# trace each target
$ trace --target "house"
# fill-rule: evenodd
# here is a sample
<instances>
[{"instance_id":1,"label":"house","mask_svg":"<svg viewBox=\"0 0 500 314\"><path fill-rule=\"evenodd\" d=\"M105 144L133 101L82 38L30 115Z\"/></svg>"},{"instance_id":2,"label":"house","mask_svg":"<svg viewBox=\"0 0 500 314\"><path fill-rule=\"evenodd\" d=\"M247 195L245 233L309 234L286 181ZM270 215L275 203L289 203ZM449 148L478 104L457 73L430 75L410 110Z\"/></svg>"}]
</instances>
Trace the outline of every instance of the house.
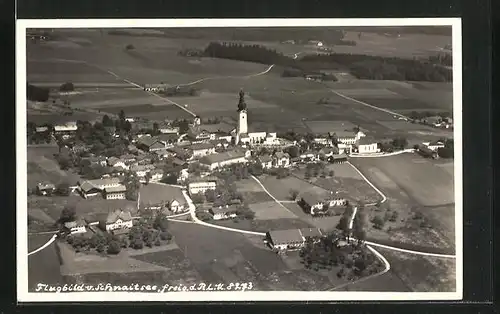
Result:
<instances>
[{"instance_id":1,"label":"house","mask_svg":"<svg viewBox=\"0 0 500 314\"><path fill-rule=\"evenodd\" d=\"M431 149L425 145L419 145L418 150L419 153L423 156L427 158L431 158L436 159L438 158L438 152Z\"/></svg>"},{"instance_id":2,"label":"house","mask_svg":"<svg viewBox=\"0 0 500 314\"><path fill-rule=\"evenodd\" d=\"M216 178L200 178L198 179L191 180L188 184L188 190L190 194L191 195L195 194L204 193L208 190L215 190L217 186L217 182Z\"/></svg>"},{"instance_id":3,"label":"house","mask_svg":"<svg viewBox=\"0 0 500 314\"><path fill-rule=\"evenodd\" d=\"M108 200L113 199L124 199L126 198L126 194L127 188L123 185L119 185L117 186L104 188L103 192L104 198Z\"/></svg>"},{"instance_id":4,"label":"house","mask_svg":"<svg viewBox=\"0 0 500 314\"><path fill-rule=\"evenodd\" d=\"M325 203L330 207L344 206L347 205L348 201L346 197L342 194L337 192L338 193L331 192L325 199Z\"/></svg>"},{"instance_id":5,"label":"house","mask_svg":"<svg viewBox=\"0 0 500 314\"><path fill-rule=\"evenodd\" d=\"M78 189L84 198L87 198L91 196L95 196L100 194L107 188L116 187L120 186L120 178L107 178L109 179L86 180L78 183Z\"/></svg>"},{"instance_id":6,"label":"house","mask_svg":"<svg viewBox=\"0 0 500 314\"><path fill-rule=\"evenodd\" d=\"M54 184L46 182L40 182L39 184L38 182L36 189L38 194L41 195L50 195L55 192L56 188Z\"/></svg>"},{"instance_id":7,"label":"house","mask_svg":"<svg viewBox=\"0 0 500 314\"><path fill-rule=\"evenodd\" d=\"M149 172L150 176L150 182L159 182L162 178L163 180L164 173L162 169L154 169Z\"/></svg>"},{"instance_id":8,"label":"house","mask_svg":"<svg viewBox=\"0 0 500 314\"><path fill-rule=\"evenodd\" d=\"M348 157L346 154L342 153L343 154L336 154L327 158L327 161L330 163L334 164L347 162L348 161Z\"/></svg>"},{"instance_id":9,"label":"house","mask_svg":"<svg viewBox=\"0 0 500 314\"><path fill-rule=\"evenodd\" d=\"M246 152L239 150L226 151L228 152L211 154L203 157L200 161L201 164L206 166L209 170L214 170L221 167L228 166L233 164L242 163L246 163L248 158L246 157L250 155L250 151Z\"/></svg>"},{"instance_id":10,"label":"house","mask_svg":"<svg viewBox=\"0 0 500 314\"><path fill-rule=\"evenodd\" d=\"M138 157L132 154L125 154L121 156L120 155L119 159L124 162L127 166L129 166L134 163L136 162L137 158Z\"/></svg>"},{"instance_id":11,"label":"house","mask_svg":"<svg viewBox=\"0 0 500 314\"><path fill-rule=\"evenodd\" d=\"M309 192L306 192L300 196L299 204L303 209L306 212L312 215L322 214L329 210L329 205L325 199L325 198L317 194Z\"/></svg>"},{"instance_id":12,"label":"house","mask_svg":"<svg viewBox=\"0 0 500 314\"><path fill-rule=\"evenodd\" d=\"M145 178L147 173L148 173L155 168L154 167L153 165L134 165L130 167L130 171L134 172L140 180L144 180Z\"/></svg>"},{"instance_id":13,"label":"house","mask_svg":"<svg viewBox=\"0 0 500 314\"><path fill-rule=\"evenodd\" d=\"M434 142L422 143L422 144L426 146L430 149L434 151L436 151L440 148L444 148L445 147L445 143L442 141L432 141Z\"/></svg>"},{"instance_id":14,"label":"house","mask_svg":"<svg viewBox=\"0 0 500 314\"><path fill-rule=\"evenodd\" d=\"M234 206L233 208L227 205L225 206L213 207L209 209L209 213L212 214L214 220L221 220L233 218L237 217Z\"/></svg>"},{"instance_id":15,"label":"house","mask_svg":"<svg viewBox=\"0 0 500 314\"><path fill-rule=\"evenodd\" d=\"M272 247L280 251L289 250L296 250L302 248L305 244L307 239L317 237L323 237L323 232L318 228L304 228L300 229L276 230L266 232L266 239L268 243Z\"/></svg>"},{"instance_id":16,"label":"house","mask_svg":"<svg viewBox=\"0 0 500 314\"><path fill-rule=\"evenodd\" d=\"M329 160L327 159L337 154L338 154L339 149L336 147L332 147L330 148L322 148L318 153L318 159L323 160Z\"/></svg>"},{"instance_id":17,"label":"house","mask_svg":"<svg viewBox=\"0 0 500 314\"><path fill-rule=\"evenodd\" d=\"M74 221L72 221L64 223L64 228L69 232L72 234L79 234L84 233L87 231L86 228L87 224L85 220L80 218Z\"/></svg>"},{"instance_id":18,"label":"house","mask_svg":"<svg viewBox=\"0 0 500 314\"><path fill-rule=\"evenodd\" d=\"M129 229L133 227L133 222L131 213L129 211L118 210L110 212L107 216L105 221L101 222L101 225L104 225L104 229L109 232L114 231L118 229Z\"/></svg>"},{"instance_id":19,"label":"house","mask_svg":"<svg viewBox=\"0 0 500 314\"><path fill-rule=\"evenodd\" d=\"M360 154L365 154L376 153L380 151L378 147L378 143L374 139L366 137L362 137L357 140L355 145L354 146L356 151Z\"/></svg>"},{"instance_id":20,"label":"house","mask_svg":"<svg viewBox=\"0 0 500 314\"><path fill-rule=\"evenodd\" d=\"M273 165L276 167L281 167L285 168L290 166L290 157L288 153L280 152L276 152L273 157Z\"/></svg>"},{"instance_id":21,"label":"house","mask_svg":"<svg viewBox=\"0 0 500 314\"><path fill-rule=\"evenodd\" d=\"M97 165L102 166L106 166L107 165L107 161L106 157L102 156L90 156L92 157L83 158L82 161L88 161L91 166L95 166Z\"/></svg>"},{"instance_id":22,"label":"house","mask_svg":"<svg viewBox=\"0 0 500 314\"><path fill-rule=\"evenodd\" d=\"M318 136L320 137L316 137L312 140L316 143L321 145L330 146L332 145L332 140L328 137Z\"/></svg>"},{"instance_id":23,"label":"house","mask_svg":"<svg viewBox=\"0 0 500 314\"><path fill-rule=\"evenodd\" d=\"M260 155L262 156L257 157L258 162L260 163L263 169L269 169L273 167L273 159L270 155L266 154L264 155Z\"/></svg>"},{"instance_id":24,"label":"house","mask_svg":"<svg viewBox=\"0 0 500 314\"><path fill-rule=\"evenodd\" d=\"M168 203L168 209L174 213L174 214L179 213L185 212L187 208L186 209L185 202L183 201L181 201L174 199Z\"/></svg>"},{"instance_id":25,"label":"house","mask_svg":"<svg viewBox=\"0 0 500 314\"><path fill-rule=\"evenodd\" d=\"M160 125L160 127L158 129L159 132L163 134L173 134L177 136L179 133L179 127L173 127L166 125Z\"/></svg>"},{"instance_id":26,"label":"house","mask_svg":"<svg viewBox=\"0 0 500 314\"><path fill-rule=\"evenodd\" d=\"M136 144L137 148L147 152L152 152L158 150L165 149L166 145L162 142L156 138L154 138L150 136L142 136L137 140Z\"/></svg>"},{"instance_id":27,"label":"house","mask_svg":"<svg viewBox=\"0 0 500 314\"><path fill-rule=\"evenodd\" d=\"M197 144L193 144L188 147L189 152L190 151L192 158L197 158L205 156L210 154L214 154L215 152L215 146L209 143L199 143Z\"/></svg>"},{"instance_id":28,"label":"house","mask_svg":"<svg viewBox=\"0 0 500 314\"><path fill-rule=\"evenodd\" d=\"M76 132L78 128L77 123L78 122L72 121L62 124L54 125L54 132L57 133L65 133L67 134Z\"/></svg>"},{"instance_id":29,"label":"house","mask_svg":"<svg viewBox=\"0 0 500 314\"><path fill-rule=\"evenodd\" d=\"M299 155L300 160L303 162L312 162L316 160L317 155L312 151L307 151Z\"/></svg>"},{"instance_id":30,"label":"house","mask_svg":"<svg viewBox=\"0 0 500 314\"><path fill-rule=\"evenodd\" d=\"M358 131L359 132L351 131L338 130L333 132L329 132L329 135L337 140L337 142L342 143L348 145L354 145L360 138L365 136L364 132Z\"/></svg>"},{"instance_id":31,"label":"house","mask_svg":"<svg viewBox=\"0 0 500 314\"><path fill-rule=\"evenodd\" d=\"M111 157L107 160L107 164L111 167L117 168L120 167L126 170L130 169L129 168L129 165L122 160L116 157Z\"/></svg>"},{"instance_id":32,"label":"house","mask_svg":"<svg viewBox=\"0 0 500 314\"><path fill-rule=\"evenodd\" d=\"M167 146L175 144L178 142L179 137L177 133L162 133L155 137L162 142Z\"/></svg>"},{"instance_id":33,"label":"house","mask_svg":"<svg viewBox=\"0 0 500 314\"><path fill-rule=\"evenodd\" d=\"M36 133L40 133L49 132L49 128L46 126L38 126L40 127L36 127L35 130Z\"/></svg>"},{"instance_id":34,"label":"house","mask_svg":"<svg viewBox=\"0 0 500 314\"><path fill-rule=\"evenodd\" d=\"M436 126L441 126L442 120L443 119L439 116L431 116L423 119L423 122L426 124Z\"/></svg>"}]
</instances>

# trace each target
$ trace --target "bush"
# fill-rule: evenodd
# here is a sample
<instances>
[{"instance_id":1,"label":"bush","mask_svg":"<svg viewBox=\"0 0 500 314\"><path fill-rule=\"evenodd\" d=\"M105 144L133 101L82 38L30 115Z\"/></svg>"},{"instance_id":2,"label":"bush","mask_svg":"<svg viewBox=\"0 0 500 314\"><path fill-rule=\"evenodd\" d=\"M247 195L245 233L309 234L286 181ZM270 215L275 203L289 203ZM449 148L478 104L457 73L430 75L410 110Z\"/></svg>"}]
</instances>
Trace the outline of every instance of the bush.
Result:
<instances>
[{"instance_id":1,"label":"bush","mask_svg":"<svg viewBox=\"0 0 500 314\"><path fill-rule=\"evenodd\" d=\"M394 211L391 216L390 215L389 221L393 222L397 221L398 217L398 212Z\"/></svg>"},{"instance_id":2,"label":"bush","mask_svg":"<svg viewBox=\"0 0 500 314\"><path fill-rule=\"evenodd\" d=\"M56 188L56 193L61 196L69 196L70 192L70 187L68 183L60 183Z\"/></svg>"},{"instance_id":3,"label":"bush","mask_svg":"<svg viewBox=\"0 0 500 314\"><path fill-rule=\"evenodd\" d=\"M131 44L127 44L129 45L126 45L125 49L128 50L134 50L135 48L135 46Z\"/></svg>"},{"instance_id":4,"label":"bush","mask_svg":"<svg viewBox=\"0 0 500 314\"><path fill-rule=\"evenodd\" d=\"M379 230L383 229L383 228L385 224L384 220L378 215L372 219L373 226L374 228Z\"/></svg>"},{"instance_id":5,"label":"bush","mask_svg":"<svg viewBox=\"0 0 500 314\"><path fill-rule=\"evenodd\" d=\"M121 249L121 246L119 242L115 241L111 241L108 247L107 252L109 254L116 254L120 253Z\"/></svg>"},{"instance_id":6,"label":"bush","mask_svg":"<svg viewBox=\"0 0 500 314\"><path fill-rule=\"evenodd\" d=\"M170 241L172 239L172 235L168 232L164 231L160 233L159 238L164 241Z\"/></svg>"}]
</instances>

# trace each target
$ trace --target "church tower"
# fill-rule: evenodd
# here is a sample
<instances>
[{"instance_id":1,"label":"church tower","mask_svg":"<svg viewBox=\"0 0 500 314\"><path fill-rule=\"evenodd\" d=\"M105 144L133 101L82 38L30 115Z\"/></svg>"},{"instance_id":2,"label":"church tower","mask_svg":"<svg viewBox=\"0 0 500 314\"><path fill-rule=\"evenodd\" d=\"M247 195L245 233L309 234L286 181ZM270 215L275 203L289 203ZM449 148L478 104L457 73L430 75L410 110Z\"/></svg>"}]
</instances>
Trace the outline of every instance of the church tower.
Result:
<instances>
[{"instance_id":1,"label":"church tower","mask_svg":"<svg viewBox=\"0 0 500 314\"><path fill-rule=\"evenodd\" d=\"M241 134L245 134L248 133L247 111L247 106L244 99L245 95L244 91L240 89L239 97L238 110L238 122L236 138L236 144L238 144Z\"/></svg>"}]
</instances>

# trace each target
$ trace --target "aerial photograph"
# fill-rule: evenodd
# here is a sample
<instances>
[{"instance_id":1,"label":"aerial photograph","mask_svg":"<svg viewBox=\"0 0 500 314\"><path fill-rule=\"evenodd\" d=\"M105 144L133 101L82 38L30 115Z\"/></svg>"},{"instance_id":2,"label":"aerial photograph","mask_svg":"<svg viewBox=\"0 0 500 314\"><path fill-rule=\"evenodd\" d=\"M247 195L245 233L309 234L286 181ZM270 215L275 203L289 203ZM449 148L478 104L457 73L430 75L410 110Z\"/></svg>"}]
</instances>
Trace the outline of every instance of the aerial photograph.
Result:
<instances>
[{"instance_id":1,"label":"aerial photograph","mask_svg":"<svg viewBox=\"0 0 500 314\"><path fill-rule=\"evenodd\" d=\"M27 223L28 292L115 291L153 292L202 291L457 292L457 281L453 98L452 26L338 26L334 27L30 28L26 30L26 101Z\"/></svg>"}]
</instances>

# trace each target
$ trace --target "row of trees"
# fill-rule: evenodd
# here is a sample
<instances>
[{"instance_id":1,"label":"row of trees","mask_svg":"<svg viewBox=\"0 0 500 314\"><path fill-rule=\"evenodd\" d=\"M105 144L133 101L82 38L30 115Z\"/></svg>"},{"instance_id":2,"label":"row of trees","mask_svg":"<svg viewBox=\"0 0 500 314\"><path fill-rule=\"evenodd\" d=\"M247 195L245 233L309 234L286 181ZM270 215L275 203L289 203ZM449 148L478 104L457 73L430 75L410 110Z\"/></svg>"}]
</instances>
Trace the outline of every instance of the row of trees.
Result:
<instances>
[{"instance_id":1,"label":"row of trees","mask_svg":"<svg viewBox=\"0 0 500 314\"><path fill-rule=\"evenodd\" d=\"M205 48L204 52L205 56L215 58L220 58L244 61L267 64L273 64L287 66L291 66L295 64L293 59L277 52L276 50L267 48L263 46L254 44L250 45L235 43L228 43L212 42Z\"/></svg>"},{"instance_id":2,"label":"row of trees","mask_svg":"<svg viewBox=\"0 0 500 314\"><path fill-rule=\"evenodd\" d=\"M420 120L433 116L438 116L444 119L451 117L452 115L451 113L446 111L435 113L436 112L424 111L420 112L416 111L412 111L409 115L409 118L413 120Z\"/></svg>"},{"instance_id":3,"label":"row of trees","mask_svg":"<svg viewBox=\"0 0 500 314\"><path fill-rule=\"evenodd\" d=\"M453 58L451 53L442 53L440 54L431 56L428 58L430 62L441 65L449 67L452 67L453 63Z\"/></svg>"},{"instance_id":4,"label":"row of trees","mask_svg":"<svg viewBox=\"0 0 500 314\"><path fill-rule=\"evenodd\" d=\"M453 139L447 139L443 142L445 146L441 148L438 148L437 152L439 156L439 157L448 159L449 158L453 158L454 156L454 143Z\"/></svg>"},{"instance_id":5,"label":"row of trees","mask_svg":"<svg viewBox=\"0 0 500 314\"><path fill-rule=\"evenodd\" d=\"M27 83L27 91L26 89L27 95L27 99L31 101L45 102L49 99L50 91L48 88L40 87Z\"/></svg>"}]
</instances>

